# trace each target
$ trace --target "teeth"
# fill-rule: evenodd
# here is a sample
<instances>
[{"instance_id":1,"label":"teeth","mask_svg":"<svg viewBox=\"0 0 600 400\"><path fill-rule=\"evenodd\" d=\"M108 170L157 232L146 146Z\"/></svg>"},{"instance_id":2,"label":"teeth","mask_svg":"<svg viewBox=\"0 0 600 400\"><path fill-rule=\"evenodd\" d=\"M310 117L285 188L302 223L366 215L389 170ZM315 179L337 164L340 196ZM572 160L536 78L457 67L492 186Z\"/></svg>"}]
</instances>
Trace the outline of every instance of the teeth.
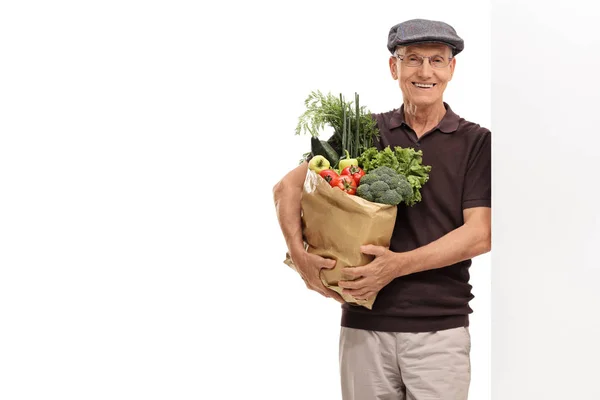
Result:
<instances>
[{"instance_id":1,"label":"teeth","mask_svg":"<svg viewBox=\"0 0 600 400\"><path fill-rule=\"evenodd\" d=\"M415 86L425 88L431 88L435 85L433 84L426 84L414 83Z\"/></svg>"}]
</instances>

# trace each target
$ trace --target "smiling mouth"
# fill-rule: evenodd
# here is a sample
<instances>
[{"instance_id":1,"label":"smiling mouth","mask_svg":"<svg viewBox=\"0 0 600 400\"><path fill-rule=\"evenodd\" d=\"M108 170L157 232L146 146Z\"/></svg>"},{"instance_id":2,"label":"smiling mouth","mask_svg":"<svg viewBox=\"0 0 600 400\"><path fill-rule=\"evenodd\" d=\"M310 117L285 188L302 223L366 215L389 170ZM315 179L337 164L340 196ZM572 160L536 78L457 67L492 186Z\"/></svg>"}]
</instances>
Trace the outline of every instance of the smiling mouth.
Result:
<instances>
[{"instance_id":1,"label":"smiling mouth","mask_svg":"<svg viewBox=\"0 0 600 400\"><path fill-rule=\"evenodd\" d=\"M432 88L437 84L433 83L427 84L422 83L412 82L413 85L419 88L424 89L428 89Z\"/></svg>"}]
</instances>

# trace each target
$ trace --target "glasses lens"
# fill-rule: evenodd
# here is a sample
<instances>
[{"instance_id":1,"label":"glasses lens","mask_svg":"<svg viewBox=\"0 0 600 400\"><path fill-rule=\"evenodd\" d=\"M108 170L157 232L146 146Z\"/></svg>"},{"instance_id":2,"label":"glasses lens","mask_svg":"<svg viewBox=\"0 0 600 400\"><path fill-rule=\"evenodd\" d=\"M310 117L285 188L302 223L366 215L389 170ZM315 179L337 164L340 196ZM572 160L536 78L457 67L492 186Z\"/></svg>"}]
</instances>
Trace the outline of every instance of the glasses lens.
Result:
<instances>
[{"instance_id":1,"label":"glasses lens","mask_svg":"<svg viewBox=\"0 0 600 400\"><path fill-rule=\"evenodd\" d=\"M446 67L449 63L449 60L442 56L434 56L430 58L430 62L433 67L438 68L442 68Z\"/></svg>"},{"instance_id":2,"label":"glasses lens","mask_svg":"<svg viewBox=\"0 0 600 400\"><path fill-rule=\"evenodd\" d=\"M415 54L409 54L404 57L404 61L407 65L412 67L421 65L423 61L423 59L419 56Z\"/></svg>"}]
</instances>

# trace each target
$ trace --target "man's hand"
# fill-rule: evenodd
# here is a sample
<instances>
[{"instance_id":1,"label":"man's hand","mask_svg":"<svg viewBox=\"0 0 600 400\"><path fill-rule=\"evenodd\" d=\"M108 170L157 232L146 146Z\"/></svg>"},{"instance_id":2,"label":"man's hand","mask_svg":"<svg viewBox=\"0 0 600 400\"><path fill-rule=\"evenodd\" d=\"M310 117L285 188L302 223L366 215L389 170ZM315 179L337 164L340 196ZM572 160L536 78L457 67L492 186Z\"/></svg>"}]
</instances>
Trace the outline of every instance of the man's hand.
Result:
<instances>
[{"instance_id":1,"label":"man's hand","mask_svg":"<svg viewBox=\"0 0 600 400\"><path fill-rule=\"evenodd\" d=\"M342 275L345 280L338 282L338 286L344 289L343 291L357 299L366 299L375 296L380 290L394 279L399 276L408 274L407 263L401 258L400 253L394 253L385 247L372 245L361 246L361 252L365 254L374 255L375 259L370 263L363 266L353 267L345 267Z\"/></svg>"},{"instance_id":2,"label":"man's hand","mask_svg":"<svg viewBox=\"0 0 600 400\"><path fill-rule=\"evenodd\" d=\"M320 278L320 272L322 268L330 269L334 268L336 261L331 259L327 259L314 254L309 253L305 251L302 251L291 256L297 271L305 282L307 288L315 291L328 298L333 298L339 302L344 303L343 298L336 292L324 286Z\"/></svg>"}]
</instances>

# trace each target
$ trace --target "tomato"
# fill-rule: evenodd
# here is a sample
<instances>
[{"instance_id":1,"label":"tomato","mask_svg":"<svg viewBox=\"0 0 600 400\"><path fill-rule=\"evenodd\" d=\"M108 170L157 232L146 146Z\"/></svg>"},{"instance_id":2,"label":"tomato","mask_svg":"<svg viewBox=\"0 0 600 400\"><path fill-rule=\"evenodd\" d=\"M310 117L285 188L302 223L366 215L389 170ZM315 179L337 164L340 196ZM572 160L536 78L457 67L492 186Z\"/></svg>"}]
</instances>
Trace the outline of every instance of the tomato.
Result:
<instances>
[{"instance_id":1,"label":"tomato","mask_svg":"<svg viewBox=\"0 0 600 400\"><path fill-rule=\"evenodd\" d=\"M361 184L360 183L360 179L365 175L365 172L361 168L356 165L351 165L349 166L348 166L342 170L341 175L345 175L350 176L354 179L357 185Z\"/></svg>"},{"instance_id":2,"label":"tomato","mask_svg":"<svg viewBox=\"0 0 600 400\"><path fill-rule=\"evenodd\" d=\"M338 185L340 176L338 175L332 178L330 182L329 182L331 187L337 187Z\"/></svg>"},{"instance_id":3,"label":"tomato","mask_svg":"<svg viewBox=\"0 0 600 400\"><path fill-rule=\"evenodd\" d=\"M346 192L347 194L354 195L356 192L357 185L356 182L351 176L347 175L341 175L336 179L335 180L335 186L333 184L334 182L332 181L332 186L340 188L342 190Z\"/></svg>"},{"instance_id":4,"label":"tomato","mask_svg":"<svg viewBox=\"0 0 600 400\"><path fill-rule=\"evenodd\" d=\"M325 169L320 172L319 175L323 178L329 183L331 184L332 180L340 175L334 170L330 169Z\"/></svg>"}]
</instances>

